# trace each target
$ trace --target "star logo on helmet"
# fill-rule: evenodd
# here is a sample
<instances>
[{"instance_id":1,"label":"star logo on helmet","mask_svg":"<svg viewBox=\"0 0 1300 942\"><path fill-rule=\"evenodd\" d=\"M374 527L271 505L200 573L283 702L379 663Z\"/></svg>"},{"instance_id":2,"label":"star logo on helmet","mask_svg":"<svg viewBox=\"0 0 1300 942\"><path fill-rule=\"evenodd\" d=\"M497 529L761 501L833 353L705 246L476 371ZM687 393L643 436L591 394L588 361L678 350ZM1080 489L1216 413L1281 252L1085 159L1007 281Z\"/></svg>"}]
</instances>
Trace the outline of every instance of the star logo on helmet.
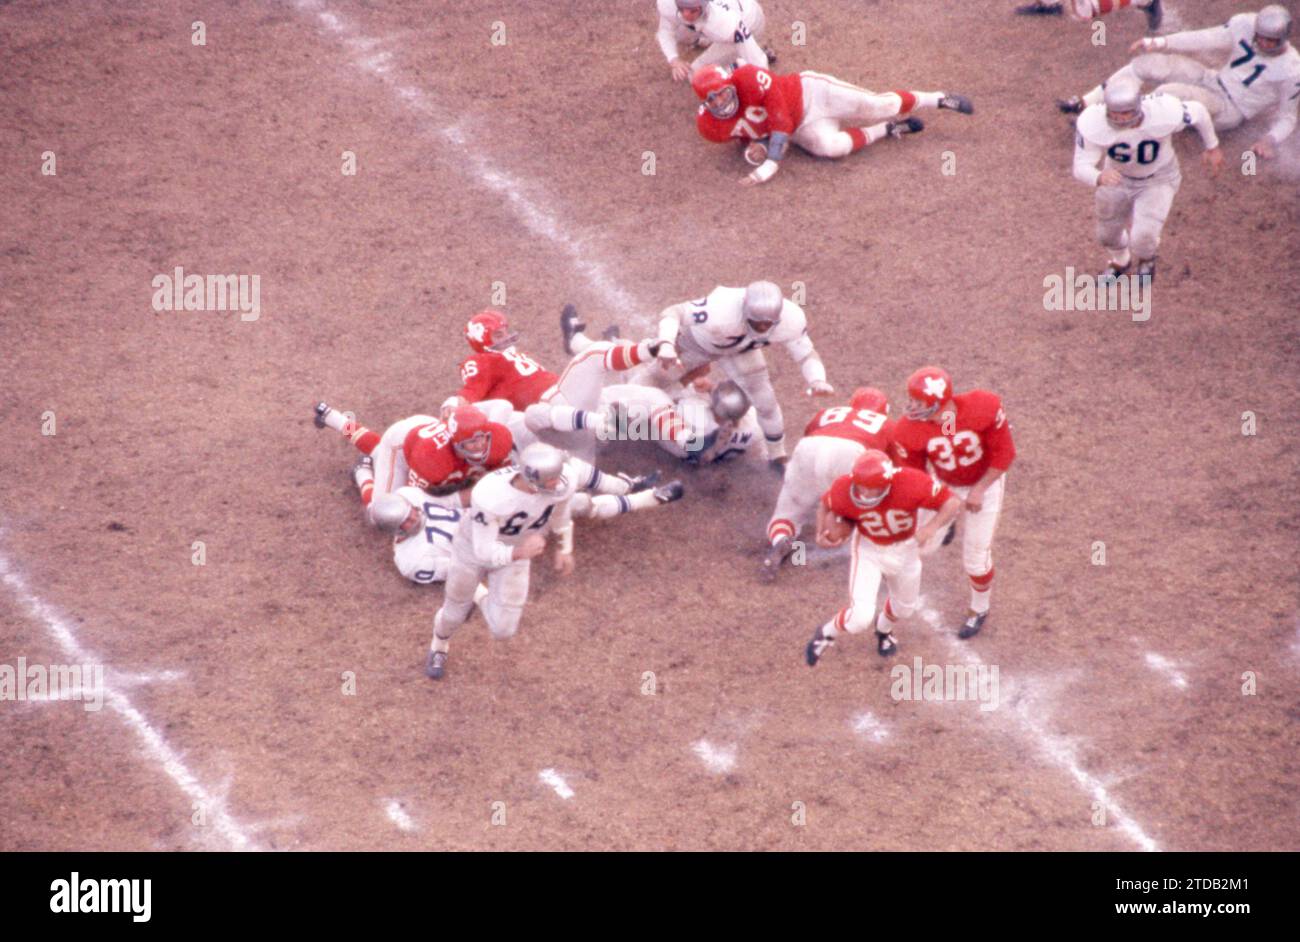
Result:
<instances>
[{"instance_id":1,"label":"star logo on helmet","mask_svg":"<svg viewBox=\"0 0 1300 942\"><path fill-rule=\"evenodd\" d=\"M453 413L453 415L448 416L446 423L448 431L453 435L456 433L458 426L457 421Z\"/></svg>"},{"instance_id":2,"label":"star logo on helmet","mask_svg":"<svg viewBox=\"0 0 1300 942\"><path fill-rule=\"evenodd\" d=\"M926 394L940 399L944 398L946 391L946 383L944 379L940 377L928 376L924 380L924 390Z\"/></svg>"},{"instance_id":3,"label":"star logo on helmet","mask_svg":"<svg viewBox=\"0 0 1300 942\"><path fill-rule=\"evenodd\" d=\"M470 337L476 341L482 342L484 340L485 328L481 322L470 322L467 327L467 332Z\"/></svg>"},{"instance_id":4,"label":"star logo on helmet","mask_svg":"<svg viewBox=\"0 0 1300 942\"><path fill-rule=\"evenodd\" d=\"M899 471L901 469L890 461L886 460L883 464L881 475L887 480L891 480Z\"/></svg>"}]
</instances>

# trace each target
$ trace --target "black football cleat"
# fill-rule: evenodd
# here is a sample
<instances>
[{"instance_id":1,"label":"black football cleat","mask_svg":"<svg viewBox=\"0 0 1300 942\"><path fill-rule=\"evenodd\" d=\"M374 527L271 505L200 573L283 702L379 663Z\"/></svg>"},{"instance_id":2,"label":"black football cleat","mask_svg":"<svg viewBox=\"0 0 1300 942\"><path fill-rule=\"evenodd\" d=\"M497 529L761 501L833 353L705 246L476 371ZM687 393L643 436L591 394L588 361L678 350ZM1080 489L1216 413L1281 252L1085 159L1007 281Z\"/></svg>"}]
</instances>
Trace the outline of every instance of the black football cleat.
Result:
<instances>
[{"instance_id":1,"label":"black football cleat","mask_svg":"<svg viewBox=\"0 0 1300 942\"><path fill-rule=\"evenodd\" d=\"M826 651L834 645L834 640L824 637L821 626L819 624L812 638L808 643L805 650L805 658L807 665L814 668Z\"/></svg>"},{"instance_id":2,"label":"black football cleat","mask_svg":"<svg viewBox=\"0 0 1300 942\"><path fill-rule=\"evenodd\" d=\"M681 499L684 495L684 484L679 480L673 480L654 489L654 498L660 504L666 504L674 502Z\"/></svg>"},{"instance_id":3,"label":"black football cleat","mask_svg":"<svg viewBox=\"0 0 1300 942\"><path fill-rule=\"evenodd\" d=\"M987 617L988 611L980 613L969 612L962 626L958 632L958 637L963 640L971 638L980 632Z\"/></svg>"},{"instance_id":4,"label":"black football cleat","mask_svg":"<svg viewBox=\"0 0 1300 942\"><path fill-rule=\"evenodd\" d=\"M1072 96L1069 98L1056 100L1056 107L1061 113L1069 115L1077 115L1082 113L1086 106L1083 100L1080 96Z\"/></svg>"},{"instance_id":5,"label":"black football cleat","mask_svg":"<svg viewBox=\"0 0 1300 942\"><path fill-rule=\"evenodd\" d=\"M969 115L973 114L974 110L973 105L969 98L958 94L945 94L939 101L938 106L940 109L953 110L963 114Z\"/></svg>"},{"instance_id":6,"label":"black football cleat","mask_svg":"<svg viewBox=\"0 0 1300 942\"><path fill-rule=\"evenodd\" d=\"M1147 29L1148 34L1155 34L1159 29L1163 21L1163 17L1162 0L1151 0L1151 3L1144 10L1148 22Z\"/></svg>"},{"instance_id":7,"label":"black football cleat","mask_svg":"<svg viewBox=\"0 0 1300 942\"><path fill-rule=\"evenodd\" d=\"M892 121L887 123L887 136L894 138L900 138L906 135L911 134L918 133L924 130L924 124L921 119L914 117L909 117L901 121Z\"/></svg>"},{"instance_id":8,"label":"black football cleat","mask_svg":"<svg viewBox=\"0 0 1300 942\"><path fill-rule=\"evenodd\" d=\"M892 633L883 634L877 631L876 633L878 654L882 657L889 657L893 655L897 652L897 643Z\"/></svg>"},{"instance_id":9,"label":"black football cleat","mask_svg":"<svg viewBox=\"0 0 1300 942\"><path fill-rule=\"evenodd\" d=\"M431 650L427 658L425 672L427 677L433 680L438 680L443 678L445 674L445 667L447 659L447 653L445 652Z\"/></svg>"},{"instance_id":10,"label":"black football cleat","mask_svg":"<svg viewBox=\"0 0 1300 942\"><path fill-rule=\"evenodd\" d=\"M1140 260L1137 269L1137 276L1142 284L1149 287L1154 281L1156 266L1156 258L1145 260Z\"/></svg>"},{"instance_id":11,"label":"black football cleat","mask_svg":"<svg viewBox=\"0 0 1300 942\"><path fill-rule=\"evenodd\" d=\"M586 324L580 318L573 304L565 304L560 316L560 324L563 337L564 350L571 357L574 353L572 342L575 335L586 330Z\"/></svg>"},{"instance_id":12,"label":"black football cleat","mask_svg":"<svg viewBox=\"0 0 1300 942\"><path fill-rule=\"evenodd\" d=\"M314 408L313 423L319 429L324 429L326 426L325 421L325 417L330 410L328 404L324 402L319 402Z\"/></svg>"},{"instance_id":13,"label":"black football cleat","mask_svg":"<svg viewBox=\"0 0 1300 942\"><path fill-rule=\"evenodd\" d=\"M783 537L775 543L769 546L764 555L759 571L760 581L770 584L775 580L782 563L794 550L793 540Z\"/></svg>"},{"instance_id":14,"label":"black football cleat","mask_svg":"<svg viewBox=\"0 0 1300 942\"><path fill-rule=\"evenodd\" d=\"M1034 2L1021 5L1015 8L1015 15L1036 16L1063 15L1063 2L1051 2L1051 0L1039 0L1039 2Z\"/></svg>"}]
</instances>

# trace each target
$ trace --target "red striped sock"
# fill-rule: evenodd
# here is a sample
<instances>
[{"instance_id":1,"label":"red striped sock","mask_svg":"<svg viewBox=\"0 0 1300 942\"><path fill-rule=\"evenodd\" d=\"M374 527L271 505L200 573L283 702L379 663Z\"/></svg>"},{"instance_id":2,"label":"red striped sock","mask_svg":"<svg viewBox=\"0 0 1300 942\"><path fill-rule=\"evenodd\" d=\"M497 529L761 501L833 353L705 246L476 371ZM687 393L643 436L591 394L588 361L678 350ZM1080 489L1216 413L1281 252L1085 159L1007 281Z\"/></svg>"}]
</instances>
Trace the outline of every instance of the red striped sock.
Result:
<instances>
[{"instance_id":1,"label":"red striped sock","mask_svg":"<svg viewBox=\"0 0 1300 942\"><path fill-rule=\"evenodd\" d=\"M869 142L863 129L859 128L847 128L846 132L852 140L852 146L851 153L856 152L868 146Z\"/></svg>"},{"instance_id":2,"label":"red striped sock","mask_svg":"<svg viewBox=\"0 0 1300 942\"><path fill-rule=\"evenodd\" d=\"M988 591L994 576L994 570L990 569L987 573L977 576L968 576L971 586L974 591Z\"/></svg>"},{"instance_id":3,"label":"red striped sock","mask_svg":"<svg viewBox=\"0 0 1300 942\"><path fill-rule=\"evenodd\" d=\"M793 522L784 518L778 518L771 521L767 532L769 543L774 544L783 537L792 539L795 535L796 529Z\"/></svg>"},{"instance_id":4,"label":"red striped sock","mask_svg":"<svg viewBox=\"0 0 1300 942\"><path fill-rule=\"evenodd\" d=\"M357 426L349 435L349 440L358 450L367 455L371 454L380 441L381 436L365 427Z\"/></svg>"},{"instance_id":5,"label":"red striped sock","mask_svg":"<svg viewBox=\"0 0 1300 942\"><path fill-rule=\"evenodd\" d=\"M900 115L904 115L910 112L916 106L916 97L912 92L903 90L895 90L894 93L900 97L901 101L899 112Z\"/></svg>"},{"instance_id":6,"label":"red striped sock","mask_svg":"<svg viewBox=\"0 0 1300 942\"><path fill-rule=\"evenodd\" d=\"M369 480L362 483L360 490L361 501L364 506L368 506L373 496L374 484L373 480Z\"/></svg>"}]
</instances>

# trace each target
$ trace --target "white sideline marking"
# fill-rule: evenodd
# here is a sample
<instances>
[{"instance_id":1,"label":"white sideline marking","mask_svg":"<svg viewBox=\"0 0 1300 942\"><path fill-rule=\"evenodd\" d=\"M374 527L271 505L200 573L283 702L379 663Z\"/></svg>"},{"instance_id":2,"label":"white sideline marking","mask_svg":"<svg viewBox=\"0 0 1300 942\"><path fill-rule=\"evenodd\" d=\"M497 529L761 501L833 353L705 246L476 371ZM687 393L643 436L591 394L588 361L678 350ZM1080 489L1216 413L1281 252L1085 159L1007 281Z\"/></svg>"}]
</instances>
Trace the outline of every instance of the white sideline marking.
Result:
<instances>
[{"instance_id":1,"label":"white sideline marking","mask_svg":"<svg viewBox=\"0 0 1300 942\"><path fill-rule=\"evenodd\" d=\"M884 743L889 737L889 731L874 714L869 711L864 711L853 718L852 725L855 733L864 738L877 743Z\"/></svg>"},{"instance_id":2,"label":"white sideline marking","mask_svg":"<svg viewBox=\"0 0 1300 942\"><path fill-rule=\"evenodd\" d=\"M388 799L385 805L385 811L388 817L401 831L408 832L416 830L416 825L396 799Z\"/></svg>"},{"instance_id":3,"label":"white sideline marking","mask_svg":"<svg viewBox=\"0 0 1300 942\"><path fill-rule=\"evenodd\" d=\"M345 45L361 55L351 55L352 63L364 72L377 78L392 92L401 104L429 118L432 123L431 130L455 149L459 165L481 184L503 197L528 228L536 235L552 243L568 255L573 266L603 297L610 316L620 320L630 320L642 328L647 328L658 309L646 306L619 285L602 262L596 259L598 252L586 241L568 234L556 215L540 201L524 194L540 188L502 169L484 157L484 149L472 145L464 131L464 119L443 113L423 90L392 77L392 52L380 49L382 40L358 34L346 18L325 9L321 0L297 0L297 5L304 13L313 13L329 33L345 36Z\"/></svg>"},{"instance_id":4,"label":"white sideline marking","mask_svg":"<svg viewBox=\"0 0 1300 942\"><path fill-rule=\"evenodd\" d=\"M1166 675L1173 686L1179 689L1187 689L1189 685L1187 678L1177 667L1174 662L1157 653L1147 651L1143 657L1148 666Z\"/></svg>"},{"instance_id":5,"label":"white sideline marking","mask_svg":"<svg viewBox=\"0 0 1300 942\"><path fill-rule=\"evenodd\" d=\"M1155 841L1149 837L1135 819L1125 812L1111 795L1103 782L1083 769L1078 756L1076 746L1066 737L1049 732L1031 709L1027 698L1022 698L1012 712L1001 708L988 712L990 716L1004 716L1014 719L1021 733L1028 736L1044 757L1068 773L1081 788L1106 809L1109 820L1113 821L1126 836L1144 851L1155 852L1161 850ZM966 663L981 667L986 665L971 643L959 641L950 631L938 631L948 647L954 663ZM923 603L920 612L923 621L937 630L942 622L942 617L937 611ZM1004 696L1001 701L1015 703L1016 698ZM1003 678L1003 683L1009 687L1008 678Z\"/></svg>"},{"instance_id":6,"label":"white sideline marking","mask_svg":"<svg viewBox=\"0 0 1300 942\"><path fill-rule=\"evenodd\" d=\"M586 243L567 234L554 214L543 205L523 194L524 181L496 167L483 156L482 149L471 146L463 127L464 122L442 113L421 89L389 78L386 69L378 77L404 106L422 114L433 122L433 129L443 141L454 147L461 162L479 182L503 196L531 231L553 243L569 255L573 265L604 295L612 310L644 327L650 321L641 311L650 309L637 303L608 273L604 265L595 260L596 253ZM1101 783L1081 769L1074 755L1043 731L1022 718L1021 727L1035 738L1043 753L1071 774L1083 788L1105 804L1111 816L1128 836L1146 850L1157 850L1155 843L1110 799ZM376 45L366 37L357 35L344 19L326 11L321 0L296 0L300 9L315 14L332 33L352 33L353 46L370 50ZM710 765L710 754L717 761L735 765L735 751L721 753L703 739L694 745L695 752ZM949 637L947 644L964 652L965 660L981 663L970 648ZM354 59L354 64L373 75L376 70L367 68L365 61ZM927 618L940 619L937 611Z\"/></svg>"},{"instance_id":7,"label":"white sideline marking","mask_svg":"<svg viewBox=\"0 0 1300 942\"><path fill-rule=\"evenodd\" d=\"M190 800L205 809L211 828L236 849L245 850L259 849L229 812L224 797L219 797L201 783L162 735L132 703L116 682L109 683L107 669L103 689L104 703L121 716L128 726L139 738L149 756L158 763ZM71 624L65 618L35 595L4 554L0 552L0 575L34 619L42 624L62 650L69 663L103 663L102 659L95 656L82 647Z\"/></svg>"},{"instance_id":8,"label":"white sideline marking","mask_svg":"<svg viewBox=\"0 0 1300 942\"><path fill-rule=\"evenodd\" d=\"M539 779L545 784L551 787L561 799L568 800L574 798L574 792L559 773L552 767L539 771Z\"/></svg>"},{"instance_id":9,"label":"white sideline marking","mask_svg":"<svg viewBox=\"0 0 1300 942\"><path fill-rule=\"evenodd\" d=\"M716 774L723 774L729 772L736 766L736 746L716 746L706 740L702 739L695 742L692 746L693 751L703 761L710 771Z\"/></svg>"}]
</instances>

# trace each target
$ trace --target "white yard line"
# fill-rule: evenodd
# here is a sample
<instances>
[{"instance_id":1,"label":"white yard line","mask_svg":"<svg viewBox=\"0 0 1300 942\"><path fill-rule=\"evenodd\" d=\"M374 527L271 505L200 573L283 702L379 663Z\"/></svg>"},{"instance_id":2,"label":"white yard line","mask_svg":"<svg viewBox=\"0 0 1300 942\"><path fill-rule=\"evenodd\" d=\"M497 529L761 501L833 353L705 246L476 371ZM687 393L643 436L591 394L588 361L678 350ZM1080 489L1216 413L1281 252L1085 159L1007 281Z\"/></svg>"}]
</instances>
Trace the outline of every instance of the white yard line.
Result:
<instances>
[{"instance_id":1,"label":"white yard line","mask_svg":"<svg viewBox=\"0 0 1300 942\"><path fill-rule=\"evenodd\" d=\"M1003 708L991 711L986 715L1011 719L1011 727L1035 746L1040 755L1066 772L1081 789L1106 809L1107 816L1132 842L1145 851L1153 852L1161 849L1133 817L1123 810L1102 781L1084 770L1080 762L1077 747L1066 737L1052 733L1044 725L1041 715L1045 713L1041 699L1031 705L1026 697L1020 705L1009 711ZM920 618L945 640L952 662L986 666L973 644L958 640L952 630L944 626L942 616L922 601ZM1008 689L1013 686L1010 678L1002 676L1001 681ZM1003 704L1015 699L1003 695Z\"/></svg>"},{"instance_id":2,"label":"white yard line","mask_svg":"<svg viewBox=\"0 0 1300 942\"><path fill-rule=\"evenodd\" d=\"M469 138L464 127L465 120L445 112L418 86L404 83L393 75L393 52L381 48L386 40L361 35L346 18L328 9L322 0L296 0L300 11L313 15L326 32L342 40L351 53L352 62L357 68L379 80L397 99L399 104L427 118L427 129L455 152L456 164L478 183L502 197L530 231L553 245L567 255L576 271L602 296L609 315L617 320L631 320L637 327L648 328L658 311L633 296L616 281L590 241L577 237L542 198L528 195L543 189L538 183L524 180L492 162L485 154L486 149Z\"/></svg>"},{"instance_id":3,"label":"white yard line","mask_svg":"<svg viewBox=\"0 0 1300 942\"><path fill-rule=\"evenodd\" d=\"M1186 677L1174 662L1157 653L1148 651L1144 655L1144 662L1154 670L1164 675L1174 687L1183 690L1188 689L1189 683Z\"/></svg>"},{"instance_id":4,"label":"white yard line","mask_svg":"<svg viewBox=\"0 0 1300 942\"><path fill-rule=\"evenodd\" d=\"M878 744L887 741L889 737L889 731L883 723L870 711L865 711L856 715L852 721L852 727L855 733L862 738Z\"/></svg>"},{"instance_id":5,"label":"white yard line","mask_svg":"<svg viewBox=\"0 0 1300 942\"><path fill-rule=\"evenodd\" d=\"M411 832L416 830L416 825L404 809L399 801L395 799L388 799L384 806L387 817L403 832Z\"/></svg>"},{"instance_id":6,"label":"white yard line","mask_svg":"<svg viewBox=\"0 0 1300 942\"><path fill-rule=\"evenodd\" d=\"M556 770L552 768L547 768L539 771L539 780L553 789L562 800L571 800L575 794L573 790Z\"/></svg>"},{"instance_id":7,"label":"white yard line","mask_svg":"<svg viewBox=\"0 0 1300 942\"><path fill-rule=\"evenodd\" d=\"M458 162L477 182L501 196L532 233L548 241L568 255L576 271L603 295L611 310L644 326L650 309L636 300L615 281L591 244L570 234L558 215L540 198L527 194L538 192L542 187L514 175L492 163L481 148L468 139L464 119L458 121L438 107L435 101L421 89L394 78L391 51L375 49L383 44L380 40L360 35L345 18L328 9L322 0L295 0L300 11L314 16L327 32L339 38L354 52L353 64L388 87L400 104L429 120L428 129L455 151ZM1102 783L1082 769L1070 745L1042 729L1033 718L1004 711L992 711L1016 716L1019 730L1035 742L1040 752L1055 764L1067 771L1080 787L1105 805L1111 818L1140 848L1157 851L1156 843L1110 797ZM704 740L694 743L693 750L712 770L727 771L735 764L735 750L721 750ZM952 638L947 643L968 662L980 663L972 649ZM937 626L940 618L932 609L926 621Z\"/></svg>"},{"instance_id":8,"label":"white yard line","mask_svg":"<svg viewBox=\"0 0 1300 942\"><path fill-rule=\"evenodd\" d=\"M737 759L737 749L734 745L726 746L717 746L707 740L701 739L692 744L692 750L704 763L708 770L716 774L726 774L734 769Z\"/></svg>"},{"instance_id":9,"label":"white yard line","mask_svg":"<svg viewBox=\"0 0 1300 942\"><path fill-rule=\"evenodd\" d=\"M107 667L103 690L104 704L122 718L130 730L137 736L150 759L159 765L189 799L203 809L210 828L234 849L243 850L259 849L245 830L230 813L225 800L203 784L186 765L180 756L159 731L132 702L119 684L108 680ZM40 623L59 647L67 663L96 664L105 662L81 646L74 626L57 611L34 594L7 556L0 552L0 576L34 620Z\"/></svg>"}]
</instances>

